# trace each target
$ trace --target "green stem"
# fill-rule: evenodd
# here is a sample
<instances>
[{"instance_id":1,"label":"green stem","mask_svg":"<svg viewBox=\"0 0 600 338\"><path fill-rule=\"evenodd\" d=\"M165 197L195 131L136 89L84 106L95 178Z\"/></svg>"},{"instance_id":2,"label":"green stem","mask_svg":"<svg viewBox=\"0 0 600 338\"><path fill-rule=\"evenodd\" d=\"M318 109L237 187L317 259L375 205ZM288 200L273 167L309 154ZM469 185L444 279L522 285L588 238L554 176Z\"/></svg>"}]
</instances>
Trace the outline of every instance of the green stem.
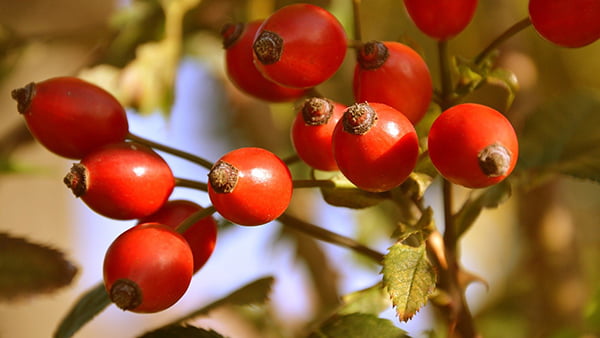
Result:
<instances>
[{"instance_id":1,"label":"green stem","mask_svg":"<svg viewBox=\"0 0 600 338\"><path fill-rule=\"evenodd\" d=\"M181 224L176 227L176 231L181 234L182 234L197 222L205 218L210 216L217 211L215 209L213 206L210 206L205 208L194 213L185 219Z\"/></svg>"},{"instance_id":2,"label":"green stem","mask_svg":"<svg viewBox=\"0 0 600 338\"><path fill-rule=\"evenodd\" d=\"M155 142L145 138L130 133L127 135L127 139L143 144L150 147L182 158L197 164L211 170L213 163L205 159L187 152L178 149L162 144Z\"/></svg>"},{"instance_id":3,"label":"green stem","mask_svg":"<svg viewBox=\"0 0 600 338\"><path fill-rule=\"evenodd\" d=\"M444 40L438 42L438 57L440 72L441 92L439 97L440 101L439 103L443 111L451 106L451 96L453 91L452 76L450 68L450 59L448 51L448 41Z\"/></svg>"},{"instance_id":4,"label":"green stem","mask_svg":"<svg viewBox=\"0 0 600 338\"><path fill-rule=\"evenodd\" d=\"M203 191L208 191L208 188L207 183L181 178L176 177L175 180L175 185L179 187L183 187L195 189Z\"/></svg>"},{"instance_id":5,"label":"green stem","mask_svg":"<svg viewBox=\"0 0 600 338\"><path fill-rule=\"evenodd\" d=\"M319 240L350 249L371 259L378 264L382 264L384 256L384 254L367 247L351 238L346 237L322 228L310 223L301 220L288 214L285 213L277 219L284 225L301 232L313 237Z\"/></svg>"},{"instance_id":6,"label":"green stem","mask_svg":"<svg viewBox=\"0 0 600 338\"><path fill-rule=\"evenodd\" d=\"M335 183L334 182L330 180L309 179L307 180L293 180L293 187L296 188L309 188L318 187L331 188L335 187Z\"/></svg>"},{"instance_id":7,"label":"green stem","mask_svg":"<svg viewBox=\"0 0 600 338\"><path fill-rule=\"evenodd\" d=\"M362 32L360 14L360 10L361 0L354 0L352 1L353 7L353 20L354 36L354 40L359 42L359 44L362 40Z\"/></svg>"},{"instance_id":8,"label":"green stem","mask_svg":"<svg viewBox=\"0 0 600 338\"><path fill-rule=\"evenodd\" d=\"M500 45L505 41L519 32L530 26L531 22L529 16L517 22L511 26L505 31L495 39L484 49L475 57L474 61L476 65L480 65L487 56Z\"/></svg>"}]
</instances>

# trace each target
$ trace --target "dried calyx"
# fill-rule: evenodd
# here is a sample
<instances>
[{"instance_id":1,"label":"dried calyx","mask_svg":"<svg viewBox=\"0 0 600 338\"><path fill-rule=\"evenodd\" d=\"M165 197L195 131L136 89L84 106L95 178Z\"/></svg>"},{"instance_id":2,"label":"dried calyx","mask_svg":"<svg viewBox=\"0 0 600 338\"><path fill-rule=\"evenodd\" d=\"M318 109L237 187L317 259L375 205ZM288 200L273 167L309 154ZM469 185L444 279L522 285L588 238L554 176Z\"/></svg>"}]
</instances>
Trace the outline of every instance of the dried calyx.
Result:
<instances>
[{"instance_id":1,"label":"dried calyx","mask_svg":"<svg viewBox=\"0 0 600 338\"><path fill-rule=\"evenodd\" d=\"M356 135L362 135L368 132L375 124L378 118L378 117L374 109L367 103L355 103L346 110L342 118L343 128L346 132Z\"/></svg>"},{"instance_id":2,"label":"dried calyx","mask_svg":"<svg viewBox=\"0 0 600 338\"><path fill-rule=\"evenodd\" d=\"M302 114L304 121L307 125L316 126L322 125L327 123L333 114L334 105L327 99L315 97L310 98L306 99L302 107Z\"/></svg>"},{"instance_id":3,"label":"dried calyx","mask_svg":"<svg viewBox=\"0 0 600 338\"><path fill-rule=\"evenodd\" d=\"M372 69L376 69L380 67L384 64L387 59L389 55L389 51L383 42L377 41L369 41L362 45L358 52L357 57L357 61L361 68L368 70Z\"/></svg>"},{"instance_id":4,"label":"dried calyx","mask_svg":"<svg viewBox=\"0 0 600 338\"><path fill-rule=\"evenodd\" d=\"M139 306L142 302L142 294L138 284L128 279L118 279L112 286L110 290L109 294L111 301L117 305L120 309L125 310L132 310Z\"/></svg>"},{"instance_id":5,"label":"dried calyx","mask_svg":"<svg viewBox=\"0 0 600 338\"><path fill-rule=\"evenodd\" d=\"M478 159L479 165L485 175L489 177L496 177L505 175L508 171L510 167L511 159L512 155L507 148L498 143L496 143L486 147L478 153Z\"/></svg>"},{"instance_id":6,"label":"dried calyx","mask_svg":"<svg viewBox=\"0 0 600 338\"><path fill-rule=\"evenodd\" d=\"M208 174L209 183L215 192L220 193L227 193L232 192L237 184L239 175L239 170L229 163L222 161L218 161L212 168Z\"/></svg>"},{"instance_id":7,"label":"dried calyx","mask_svg":"<svg viewBox=\"0 0 600 338\"><path fill-rule=\"evenodd\" d=\"M67 187L71 189L73 193L76 197L81 197L86 193L87 189L88 181L87 183L88 173L87 169L82 163L74 163L70 170L66 175L63 180Z\"/></svg>"},{"instance_id":8,"label":"dried calyx","mask_svg":"<svg viewBox=\"0 0 600 338\"><path fill-rule=\"evenodd\" d=\"M36 93L36 83L32 82L23 87L12 90L11 95L13 99L17 101L17 108L19 113L23 114L27 111L32 100Z\"/></svg>"},{"instance_id":9,"label":"dried calyx","mask_svg":"<svg viewBox=\"0 0 600 338\"><path fill-rule=\"evenodd\" d=\"M241 36L245 28L245 24L241 23L228 23L223 26L220 33L223 39L223 48L226 49L233 45Z\"/></svg>"},{"instance_id":10,"label":"dried calyx","mask_svg":"<svg viewBox=\"0 0 600 338\"><path fill-rule=\"evenodd\" d=\"M262 64L267 65L272 64L280 60L283 49L283 39L277 34L273 32L264 30L257 37L253 45L253 49L255 54L257 58Z\"/></svg>"}]
</instances>

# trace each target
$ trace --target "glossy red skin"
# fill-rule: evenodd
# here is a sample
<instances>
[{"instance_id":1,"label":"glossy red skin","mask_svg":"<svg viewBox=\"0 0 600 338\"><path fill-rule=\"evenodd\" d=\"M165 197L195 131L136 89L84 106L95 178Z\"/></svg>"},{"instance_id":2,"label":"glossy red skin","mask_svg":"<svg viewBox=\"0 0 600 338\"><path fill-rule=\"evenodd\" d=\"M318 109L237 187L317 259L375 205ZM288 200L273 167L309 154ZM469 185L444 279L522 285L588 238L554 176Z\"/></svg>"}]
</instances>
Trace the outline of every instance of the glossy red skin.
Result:
<instances>
[{"instance_id":1,"label":"glossy red skin","mask_svg":"<svg viewBox=\"0 0 600 338\"><path fill-rule=\"evenodd\" d=\"M192 277L194 264L192 252L186 240L171 228L165 225L154 223L146 223L130 228L115 239L106 252L103 269L105 287L108 293L116 281L120 279L128 279L136 283L142 294L142 303L135 308L127 310L138 313L152 313L164 310L172 306L186 293Z\"/></svg>"},{"instance_id":2,"label":"glossy red skin","mask_svg":"<svg viewBox=\"0 0 600 338\"><path fill-rule=\"evenodd\" d=\"M219 193L214 190L211 184L208 184L209 197L215 208L223 217L236 224L250 226L265 224L279 217L287 208L290 202L293 189L291 173L285 163L278 157L265 149L252 147L247 147L234 150L222 156L220 160L228 163L239 169L239 179L233 191L226 193Z\"/></svg>"},{"instance_id":3,"label":"glossy red skin","mask_svg":"<svg viewBox=\"0 0 600 338\"><path fill-rule=\"evenodd\" d=\"M174 189L175 179L169 166L160 156L150 149L144 146L129 142L122 142L102 147L84 157L81 162L86 168L88 173L87 182L87 190L81 198L92 210L106 217L124 220L145 217L155 212L163 206Z\"/></svg>"},{"instance_id":4,"label":"glossy red skin","mask_svg":"<svg viewBox=\"0 0 600 338\"><path fill-rule=\"evenodd\" d=\"M212 216L208 216L195 223L182 234L189 244L193 254L194 262L194 274L207 262L215 248L217 233L217 226L216 222ZM175 229L188 217L197 212L203 210L201 206L193 202L185 200L173 200L168 202L155 213L139 220L137 224L150 223L150 222L163 224Z\"/></svg>"},{"instance_id":5,"label":"glossy red skin","mask_svg":"<svg viewBox=\"0 0 600 338\"><path fill-rule=\"evenodd\" d=\"M378 119L374 126L366 133L362 135L355 135L345 131L340 119L335 129L333 136L333 150L339 169L353 184L366 191L379 192L391 190L405 181L415 167L419 150L417 134L411 122L402 114L392 107L379 103L368 103L376 111Z\"/></svg>"},{"instance_id":6,"label":"glossy red skin","mask_svg":"<svg viewBox=\"0 0 600 338\"><path fill-rule=\"evenodd\" d=\"M404 114L414 124L418 123L423 117L427 111L433 94L433 86L428 66L418 53L400 42L383 42L389 51L389 56L383 65L378 68L370 70L362 68L358 62L355 68L353 82L353 91L356 102L375 102L387 104Z\"/></svg>"},{"instance_id":7,"label":"glossy red skin","mask_svg":"<svg viewBox=\"0 0 600 338\"><path fill-rule=\"evenodd\" d=\"M412 20L420 31L433 38L440 41L449 39L460 33L471 21L476 9L478 0L404 0L405 7Z\"/></svg>"},{"instance_id":8,"label":"glossy red skin","mask_svg":"<svg viewBox=\"0 0 600 338\"><path fill-rule=\"evenodd\" d=\"M551 42L560 46L573 48L582 47L592 43L600 38L600 1L594 0L530 0L528 9L531 22L538 33L543 37Z\"/></svg>"},{"instance_id":9,"label":"glossy red skin","mask_svg":"<svg viewBox=\"0 0 600 338\"><path fill-rule=\"evenodd\" d=\"M103 145L124 140L128 132L128 123L125 111L121 105L110 93L95 85L74 77L56 77L35 84L35 94L29 106L23 114L30 132L40 143L53 153L67 158L80 159L93 150Z\"/></svg>"},{"instance_id":10,"label":"glossy red skin","mask_svg":"<svg viewBox=\"0 0 600 338\"><path fill-rule=\"evenodd\" d=\"M317 126L306 124L301 109L297 114L291 128L291 136L292 142L297 154L303 161L314 169L326 171L335 171L339 169L333 155L332 140L333 131L337 123L342 116L344 111L347 107L345 105L335 102L331 102L334 106L333 113L327 123Z\"/></svg>"},{"instance_id":11,"label":"glossy red skin","mask_svg":"<svg viewBox=\"0 0 600 338\"><path fill-rule=\"evenodd\" d=\"M434 121L428 136L428 143L429 155L434 165L443 177L451 182L470 188L482 188L498 183L507 177L513 170L518 158L518 142L516 134L510 122L499 112L489 107L480 104L466 103L454 106L445 111ZM489 177L483 173L479 165L478 158L479 152L486 147L495 143L499 143L510 151L511 159L508 172L504 175L495 177Z\"/></svg>"},{"instance_id":12,"label":"glossy red skin","mask_svg":"<svg viewBox=\"0 0 600 338\"><path fill-rule=\"evenodd\" d=\"M263 20L257 20L245 24L242 34L233 44L226 48L225 53L225 61L226 71L229 78L236 87L247 94L262 100L270 102L283 102L292 101L301 97L305 94L306 90L302 89L285 87L275 83L267 79L259 72L254 63L252 46L255 35Z\"/></svg>"},{"instance_id":13,"label":"glossy red skin","mask_svg":"<svg viewBox=\"0 0 600 338\"><path fill-rule=\"evenodd\" d=\"M344 59L347 49L347 39L344 29L337 19L328 11L320 7L309 4L293 4L281 8L267 18L257 32L257 36L264 30L276 33L283 39L283 52L280 60L270 65L265 65L255 58L255 64L264 76L281 85L297 88L308 88L316 86L329 79L340 67Z\"/></svg>"}]
</instances>

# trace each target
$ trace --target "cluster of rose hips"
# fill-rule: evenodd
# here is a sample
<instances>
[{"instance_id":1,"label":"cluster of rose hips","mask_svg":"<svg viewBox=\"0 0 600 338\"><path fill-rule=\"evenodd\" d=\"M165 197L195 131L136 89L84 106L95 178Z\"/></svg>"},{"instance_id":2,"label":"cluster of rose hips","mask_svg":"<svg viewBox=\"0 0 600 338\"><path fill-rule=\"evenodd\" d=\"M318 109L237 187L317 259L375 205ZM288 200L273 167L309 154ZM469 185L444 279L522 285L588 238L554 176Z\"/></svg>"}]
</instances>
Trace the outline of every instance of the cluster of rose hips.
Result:
<instances>
[{"instance_id":1,"label":"cluster of rose hips","mask_svg":"<svg viewBox=\"0 0 600 338\"><path fill-rule=\"evenodd\" d=\"M414 126L427 112L433 93L432 82L428 67L419 54L406 45L391 41L353 42L357 55L353 83L354 104L348 106L313 94L312 89L330 78L340 67L350 46L344 29L334 16L323 8L308 4L295 4L281 8L264 20L224 26L222 31L228 77L239 89L257 98L271 102L303 100L290 132L294 147L301 160L316 170L339 171L360 189L376 192L391 190L403 183L415 168L419 156L428 155L438 172L450 182L472 188L486 187L500 182L512 172L518 156L517 138L509 121L500 113L484 105L469 103L458 104L444 111L434 122L428 134L427 151L421 149ZM59 77L30 84L11 93L33 136L50 151L63 157L78 160L64 178L65 184L94 211L106 217L122 220L139 219L137 224L116 238L107 251L104 263L104 282L111 300L123 309L136 312L157 312L170 307L185 293L193 274L203 266L214 249L218 227L211 215L214 211L233 223L250 226L268 223L282 215L292 198L293 180L287 165L271 151L253 147L236 149L224 155L211 166L206 187L213 207L205 209L191 201L168 200L177 182L168 164L152 148L137 141L129 132L125 111L116 99L103 89L77 78ZM405 0L406 8L418 27L434 39L445 40L461 32L470 21L476 6L476 0L434 2ZM546 12L549 2L531 0L532 19L541 32L551 32L552 23L534 17L534 13ZM594 41L600 34L596 31L565 40L559 43L575 46ZM431 12L443 13L444 20L431 21ZM547 39L553 40L553 33L548 33Z\"/></svg>"}]
</instances>

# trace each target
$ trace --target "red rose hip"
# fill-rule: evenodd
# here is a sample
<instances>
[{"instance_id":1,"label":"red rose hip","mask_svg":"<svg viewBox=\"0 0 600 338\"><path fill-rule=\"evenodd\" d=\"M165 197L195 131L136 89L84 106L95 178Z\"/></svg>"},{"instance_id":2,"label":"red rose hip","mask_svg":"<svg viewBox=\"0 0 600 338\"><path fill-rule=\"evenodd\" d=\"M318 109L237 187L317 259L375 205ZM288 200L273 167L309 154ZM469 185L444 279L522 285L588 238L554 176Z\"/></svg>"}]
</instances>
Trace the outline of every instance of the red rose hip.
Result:
<instances>
[{"instance_id":1,"label":"red rose hip","mask_svg":"<svg viewBox=\"0 0 600 338\"><path fill-rule=\"evenodd\" d=\"M226 71L229 78L236 87L242 91L254 97L270 102L284 102L294 100L304 95L307 90L281 86L267 79L259 72L254 63L252 46L255 35L263 20L258 20L247 23L228 24L223 27L221 33L225 50L225 61Z\"/></svg>"},{"instance_id":2,"label":"red rose hip","mask_svg":"<svg viewBox=\"0 0 600 338\"><path fill-rule=\"evenodd\" d=\"M420 31L433 38L441 41L450 39L461 32L470 22L475 12L478 0L404 0L405 7L412 20Z\"/></svg>"},{"instance_id":3,"label":"red rose hip","mask_svg":"<svg viewBox=\"0 0 600 338\"><path fill-rule=\"evenodd\" d=\"M353 82L353 91L356 102L375 102L387 104L404 114L414 124L418 123L427 112L433 93L433 86L429 70L425 62L418 53L406 45L396 42L388 42L372 41L364 44L358 51L357 63L355 67Z\"/></svg>"},{"instance_id":4,"label":"red rose hip","mask_svg":"<svg viewBox=\"0 0 600 338\"><path fill-rule=\"evenodd\" d=\"M85 156L79 163L74 164L64 179L65 184L72 190L76 197L80 197L92 210L106 217L125 220L145 217L155 212L165 204L174 187L175 180L169 165L157 154L149 148L133 142L121 142L102 147Z\"/></svg>"},{"instance_id":5,"label":"red rose hip","mask_svg":"<svg viewBox=\"0 0 600 338\"><path fill-rule=\"evenodd\" d=\"M116 238L107 250L104 260L103 271L105 287L111 300L121 309L138 313L152 313L164 310L172 306L184 295L188 288L193 274L193 255L188 243L182 236L166 225L155 223L145 223L134 227L126 231Z\"/></svg>"},{"instance_id":6,"label":"red rose hip","mask_svg":"<svg viewBox=\"0 0 600 338\"><path fill-rule=\"evenodd\" d=\"M338 122L333 134L333 150L339 169L353 184L364 190L378 192L390 190L396 187L406 180L415 167L419 151L417 135L411 122L401 113L392 107L379 103L358 103L349 107Z\"/></svg>"},{"instance_id":7,"label":"red rose hip","mask_svg":"<svg viewBox=\"0 0 600 338\"><path fill-rule=\"evenodd\" d=\"M452 107L443 112L433 123L428 136L428 143L429 155L433 164L443 177L451 182L470 188L482 188L498 183L507 177L515 167L518 156L518 142L516 134L510 122L499 112L489 107L480 104L464 103Z\"/></svg>"},{"instance_id":8,"label":"red rose hip","mask_svg":"<svg viewBox=\"0 0 600 338\"><path fill-rule=\"evenodd\" d=\"M186 231L185 230L182 234L189 244L193 254L194 264L194 273L198 271L207 261L210 257L215 247L217 235L217 226L216 222L212 216L208 216L192 224ZM203 209L199 204L186 200L170 200L155 213L139 220L137 224L150 223L158 223L163 224L175 229L189 217Z\"/></svg>"},{"instance_id":9,"label":"red rose hip","mask_svg":"<svg viewBox=\"0 0 600 338\"><path fill-rule=\"evenodd\" d=\"M281 8L266 19L258 30L253 46L255 63L260 72L269 79L284 86L299 88L308 88L316 86L330 78L340 67L344 59L347 49L347 39L344 29L336 18L328 11L320 7L309 4L293 4Z\"/></svg>"},{"instance_id":10,"label":"red rose hip","mask_svg":"<svg viewBox=\"0 0 600 338\"><path fill-rule=\"evenodd\" d=\"M12 96L18 103L18 110L23 116L31 133L42 145L55 154L68 158L79 159L98 147L108 144L123 141L128 133L128 123L125 111L121 105L110 93L95 85L74 77L56 77L41 82L31 83L24 87L12 91Z\"/></svg>"},{"instance_id":11,"label":"red rose hip","mask_svg":"<svg viewBox=\"0 0 600 338\"><path fill-rule=\"evenodd\" d=\"M223 217L236 224L252 226L267 223L279 217L287 208L291 200L293 188L291 174L285 163L278 157L272 153L262 148L247 147L234 150L221 157L215 164L208 174L209 178L208 191L210 199L216 209Z\"/></svg>"},{"instance_id":12,"label":"red rose hip","mask_svg":"<svg viewBox=\"0 0 600 338\"><path fill-rule=\"evenodd\" d=\"M306 163L313 168L325 171L332 171L339 170L333 155L332 142L332 137L333 131L338 121L347 107L345 105L322 98L313 97L306 100L294 120L291 130L291 137L293 145L299 157Z\"/></svg>"}]
</instances>

